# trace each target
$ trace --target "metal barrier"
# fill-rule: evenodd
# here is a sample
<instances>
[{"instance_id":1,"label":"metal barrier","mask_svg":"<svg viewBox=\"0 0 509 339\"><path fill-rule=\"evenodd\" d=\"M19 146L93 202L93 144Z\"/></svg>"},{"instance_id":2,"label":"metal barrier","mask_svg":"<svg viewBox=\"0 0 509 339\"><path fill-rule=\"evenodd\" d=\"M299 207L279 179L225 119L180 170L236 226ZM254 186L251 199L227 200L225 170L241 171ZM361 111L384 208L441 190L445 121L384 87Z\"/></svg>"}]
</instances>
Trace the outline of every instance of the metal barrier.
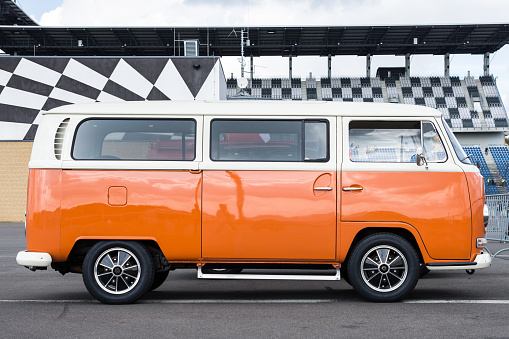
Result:
<instances>
[{"instance_id":1,"label":"metal barrier","mask_svg":"<svg viewBox=\"0 0 509 339\"><path fill-rule=\"evenodd\" d=\"M494 195L486 195L486 201L489 211L489 216L490 216L485 239L503 242L509 242L509 194L498 194ZM496 252L493 256L494 257L500 253L505 251L509 251L509 248L505 248Z\"/></svg>"}]
</instances>

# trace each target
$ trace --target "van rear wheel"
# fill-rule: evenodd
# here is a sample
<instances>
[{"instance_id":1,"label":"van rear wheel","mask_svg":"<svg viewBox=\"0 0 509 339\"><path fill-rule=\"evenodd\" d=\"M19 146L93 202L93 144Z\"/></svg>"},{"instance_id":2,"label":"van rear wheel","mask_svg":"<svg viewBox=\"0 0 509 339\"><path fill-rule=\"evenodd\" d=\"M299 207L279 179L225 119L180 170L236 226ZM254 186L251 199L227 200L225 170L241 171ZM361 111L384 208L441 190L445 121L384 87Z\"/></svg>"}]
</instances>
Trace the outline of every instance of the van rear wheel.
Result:
<instances>
[{"instance_id":1,"label":"van rear wheel","mask_svg":"<svg viewBox=\"0 0 509 339\"><path fill-rule=\"evenodd\" d=\"M85 285L88 290L95 298L104 303L111 304L126 304L134 302L143 296L153 284L154 276L154 269L150 255L146 249L140 244L134 241L101 241L93 246L85 257L83 265L83 278Z\"/></svg>"},{"instance_id":2,"label":"van rear wheel","mask_svg":"<svg viewBox=\"0 0 509 339\"><path fill-rule=\"evenodd\" d=\"M378 233L367 237L360 241L354 250L349 261L348 270L348 274L351 284L358 293L365 298L373 301L386 302L401 300L413 290L419 278L420 270L419 259L415 250L409 242L400 236L388 233Z\"/></svg>"}]
</instances>

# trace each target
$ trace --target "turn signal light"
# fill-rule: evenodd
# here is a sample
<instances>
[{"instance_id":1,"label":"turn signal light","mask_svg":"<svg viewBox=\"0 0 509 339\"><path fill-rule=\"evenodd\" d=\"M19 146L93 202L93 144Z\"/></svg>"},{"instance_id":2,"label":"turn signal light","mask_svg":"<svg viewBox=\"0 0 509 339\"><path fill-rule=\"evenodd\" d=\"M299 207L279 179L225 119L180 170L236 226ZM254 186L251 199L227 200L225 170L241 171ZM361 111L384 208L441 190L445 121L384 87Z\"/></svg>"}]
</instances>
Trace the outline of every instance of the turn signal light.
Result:
<instances>
[{"instance_id":1,"label":"turn signal light","mask_svg":"<svg viewBox=\"0 0 509 339\"><path fill-rule=\"evenodd\" d=\"M487 245L487 240L484 238L477 238L476 247L479 248L485 248Z\"/></svg>"}]
</instances>

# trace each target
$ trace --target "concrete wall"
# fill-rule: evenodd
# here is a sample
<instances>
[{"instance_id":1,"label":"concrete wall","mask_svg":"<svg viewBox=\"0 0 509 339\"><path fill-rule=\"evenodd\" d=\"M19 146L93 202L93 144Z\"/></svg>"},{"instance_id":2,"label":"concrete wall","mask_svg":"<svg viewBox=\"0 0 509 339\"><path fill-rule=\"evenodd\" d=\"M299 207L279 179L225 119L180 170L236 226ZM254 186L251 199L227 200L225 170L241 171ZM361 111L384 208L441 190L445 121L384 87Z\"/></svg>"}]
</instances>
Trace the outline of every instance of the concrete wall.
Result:
<instances>
[{"instance_id":1,"label":"concrete wall","mask_svg":"<svg viewBox=\"0 0 509 339\"><path fill-rule=\"evenodd\" d=\"M497 132L483 133L479 132L475 133L467 133L455 132L454 134L462 146L479 145L484 151L484 148L493 145L504 145L505 141L503 132Z\"/></svg>"},{"instance_id":2,"label":"concrete wall","mask_svg":"<svg viewBox=\"0 0 509 339\"><path fill-rule=\"evenodd\" d=\"M28 164L33 143L31 142L0 142L0 222L20 222L25 220L26 196L28 173Z\"/></svg>"}]
</instances>

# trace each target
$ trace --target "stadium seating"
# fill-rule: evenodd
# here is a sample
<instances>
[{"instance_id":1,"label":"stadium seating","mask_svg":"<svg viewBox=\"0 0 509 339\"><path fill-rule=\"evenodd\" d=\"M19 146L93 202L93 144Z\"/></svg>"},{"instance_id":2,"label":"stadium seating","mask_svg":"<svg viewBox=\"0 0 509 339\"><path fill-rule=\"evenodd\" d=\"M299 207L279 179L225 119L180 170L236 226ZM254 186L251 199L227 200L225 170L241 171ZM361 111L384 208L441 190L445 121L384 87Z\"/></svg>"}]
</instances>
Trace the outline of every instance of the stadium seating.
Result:
<instances>
[{"instance_id":1,"label":"stadium seating","mask_svg":"<svg viewBox=\"0 0 509 339\"><path fill-rule=\"evenodd\" d=\"M321 78L322 96L322 100L329 101L349 101L372 102L383 102L383 95L381 86L381 82L379 78Z\"/></svg>"},{"instance_id":2,"label":"stadium seating","mask_svg":"<svg viewBox=\"0 0 509 339\"><path fill-rule=\"evenodd\" d=\"M308 78L306 81L306 94L307 100L316 100L318 99L317 92L317 83L315 78Z\"/></svg>"},{"instance_id":3,"label":"stadium seating","mask_svg":"<svg viewBox=\"0 0 509 339\"><path fill-rule=\"evenodd\" d=\"M488 109L484 111L485 118L487 123L488 127L508 127L507 116L504 108L502 104L498 90L495 84L495 81L492 76L483 76L478 78L486 98Z\"/></svg>"},{"instance_id":4,"label":"stadium seating","mask_svg":"<svg viewBox=\"0 0 509 339\"><path fill-rule=\"evenodd\" d=\"M463 148L466 153L469 157L472 163L478 165L480 171L484 178L486 194L499 194L498 188L494 185L490 185L488 182L489 179L493 180L493 177L489 169L484 156L483 152L479 146L464 146Z\"/></svg>"},{"instance_id":5,"label":"stadium seating","mask_svg":"<svg viewBox=\"0 0 509 339\"><path fill-rule=\"evenodd\" d=\"M509 151L507 147L503 146L490 146L489 149L494 160L496 164L501 177L507 181L509 178Z\"/></svg>"}]
</instances>

